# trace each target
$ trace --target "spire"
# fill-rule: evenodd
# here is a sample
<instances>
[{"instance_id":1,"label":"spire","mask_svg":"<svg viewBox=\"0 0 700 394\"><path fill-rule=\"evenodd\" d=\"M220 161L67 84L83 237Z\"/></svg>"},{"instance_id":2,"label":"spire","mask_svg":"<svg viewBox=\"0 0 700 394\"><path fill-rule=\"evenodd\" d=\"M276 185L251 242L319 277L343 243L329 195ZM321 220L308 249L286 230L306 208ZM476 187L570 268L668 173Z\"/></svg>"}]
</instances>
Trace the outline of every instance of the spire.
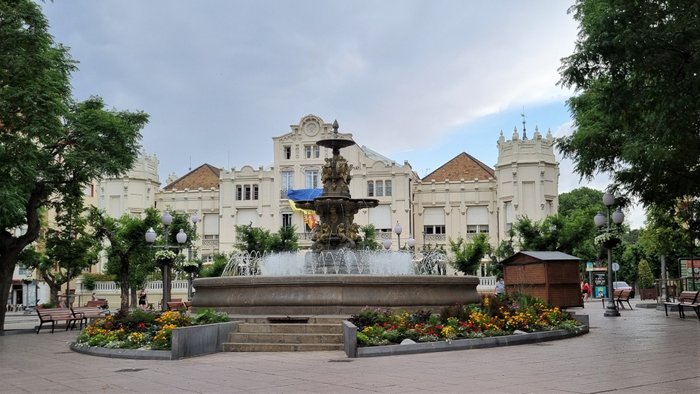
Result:
<instances>
[{"instance_id":1,"label":"spire","mask_svg":"<svg viewBox=\"0 0 700 394\"><path fill-rule=\"evenodd\" d=\"M526 122L525 117L526 119L524 107L523 105L523 110L521 114L523 127L523 140L527 140L526 127Z\"/></svg>"}]
</instances>

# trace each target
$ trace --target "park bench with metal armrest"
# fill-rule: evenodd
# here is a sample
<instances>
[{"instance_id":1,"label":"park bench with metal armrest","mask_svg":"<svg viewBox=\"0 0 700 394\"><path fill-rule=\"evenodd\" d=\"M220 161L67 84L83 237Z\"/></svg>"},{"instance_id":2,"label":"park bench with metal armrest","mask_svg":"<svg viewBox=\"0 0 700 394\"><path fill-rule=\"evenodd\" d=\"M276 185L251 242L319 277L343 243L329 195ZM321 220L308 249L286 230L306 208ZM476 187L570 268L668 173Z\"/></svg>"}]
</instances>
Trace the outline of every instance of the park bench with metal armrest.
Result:
<instances>
[{"instance_id":1,"label":"park bench with metal armrest","mask_svg":"<svg viewBox=\"0 0 700 394\"><path fill-rule=\"evenodd\" d=\"M66 322L66 330L75 328L75 323L79 321L82 323L83 317L76 317L69 308L36 308L36 311L39 317L40 323L37 329L37 334L38 334L44 323L51 322L51 332L54 333L55 326L57 322L64 321Z\"/></svg>"},{"instance_id":2,"label":"park bench with metal armrest","mask_svg":"<svg viewBox=\"0 0 700 394\"><path fill-rule=\"evenodd\" d=\"M676 299L676 302L664 302L664 307L666 316L668 316L668 308L674 306L678 308L680 318L684 318L685 314L683 308L686 306L690 306L699 302L700 291L682 291Z\"/></svg>"}]
</instances>

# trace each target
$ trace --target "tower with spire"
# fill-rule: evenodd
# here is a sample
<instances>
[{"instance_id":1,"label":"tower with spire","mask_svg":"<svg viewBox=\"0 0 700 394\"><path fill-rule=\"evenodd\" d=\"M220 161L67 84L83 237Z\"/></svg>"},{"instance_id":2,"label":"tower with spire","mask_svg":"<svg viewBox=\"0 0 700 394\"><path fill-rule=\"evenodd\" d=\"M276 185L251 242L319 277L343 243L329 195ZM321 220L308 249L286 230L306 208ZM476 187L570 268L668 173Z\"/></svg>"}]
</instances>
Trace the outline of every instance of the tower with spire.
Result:
<instances>
[{"instance_id":1,"label":"tower with spire","mask_svg":"<svg viewBox=\"0 0 700 394\"><path fill-rule=\"evenodd\" d=\"M532 139L527 138L524 110L522 114L523 131L521 139L516 126L510 140L506 139L502 131L497 143L498 151L498 157L495 169L497 184L497 200L499 215L499 225L500 233L505 235L519 217L527 217L535 221L543 220L546 216L556 213L558 208L558 187L559 167L554 154L554 145L555 141L550 129L543 138L536 126Z\"/></svg>"}]
</instances>

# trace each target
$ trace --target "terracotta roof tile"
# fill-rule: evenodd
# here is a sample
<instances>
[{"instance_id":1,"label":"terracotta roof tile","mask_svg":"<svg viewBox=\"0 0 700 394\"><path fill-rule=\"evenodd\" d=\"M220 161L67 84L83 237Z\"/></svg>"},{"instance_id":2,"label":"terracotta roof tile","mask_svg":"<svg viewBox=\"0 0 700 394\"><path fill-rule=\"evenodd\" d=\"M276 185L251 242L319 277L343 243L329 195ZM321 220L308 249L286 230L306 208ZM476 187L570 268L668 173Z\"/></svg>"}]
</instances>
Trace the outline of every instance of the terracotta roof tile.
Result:
<instances>
[{"instance_id":1,"label":"terracotta roof tile","mask_svg":"<svg viewBox=\"0 0 700 394\"><path fill-rule=\"evenodd\" d=\"M187 174L181 177L170 184L164 187L164 190L170 191L175 190L186 190L184 189L196 190L200 188L207 189L213 188L218 189L219 187L219 176L221 169L217 168L205 163L199 167L191 171Z\"/></svg>"},{"instance_id":2,"label":"terracotta roof tile","mask_svg":"<svg viewBox=\"0 0 700 394\"><path fill-rule=\"evenodd\" d=\"M495 174L494 170L469 154L463 152L458 155L428 175L422 178L422 182L429 182L435 180L435 182L444 182L447 178L451 181L458 181L463 178L466 181L471 181L475 179L484 180L491 178L495 178Z\"/></svg>"}]
</instances>

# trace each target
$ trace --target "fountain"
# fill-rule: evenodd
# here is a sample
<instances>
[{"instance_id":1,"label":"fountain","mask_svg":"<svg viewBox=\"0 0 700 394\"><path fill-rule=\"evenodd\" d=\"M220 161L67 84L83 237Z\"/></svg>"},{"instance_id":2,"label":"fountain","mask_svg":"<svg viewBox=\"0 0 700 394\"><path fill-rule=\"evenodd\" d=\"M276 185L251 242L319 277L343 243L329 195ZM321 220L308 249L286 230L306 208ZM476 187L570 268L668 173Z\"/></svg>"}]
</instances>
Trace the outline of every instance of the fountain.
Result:
<instances>
[{"instance_id":1,"label":"fountain","mask_svg":"<svg viewBox=\"0 0 700 394\"><path fill-rule=\"evenodd\" d=\"M213 308L236 314L292 315L303 314L345 314L354 313L367 306L399 308L409 310L434 309L461 303L471 303L481 300L476 290L478 278L470 276L420 275L424 271L416 268L409 252L371 251L355 250L356 244L361 238L354 216L360 209L377 207L377 199L352 199L349 190L351 166L340 154L341 149L356 144L351 139L338 138L338 121L333 123L333 138L318 141L317 145L332 149L332 157L327 159L322 171L323 194L312 200L296 201L297 206L304 209L313 209L319 216L319 223L313 230L311 250L305 253L262 255L239 254L232 257L224 273L235 275L216 278L200 278L195 280L196 295L192 305L197 308Z\"/></svg>"}]
</instances>

